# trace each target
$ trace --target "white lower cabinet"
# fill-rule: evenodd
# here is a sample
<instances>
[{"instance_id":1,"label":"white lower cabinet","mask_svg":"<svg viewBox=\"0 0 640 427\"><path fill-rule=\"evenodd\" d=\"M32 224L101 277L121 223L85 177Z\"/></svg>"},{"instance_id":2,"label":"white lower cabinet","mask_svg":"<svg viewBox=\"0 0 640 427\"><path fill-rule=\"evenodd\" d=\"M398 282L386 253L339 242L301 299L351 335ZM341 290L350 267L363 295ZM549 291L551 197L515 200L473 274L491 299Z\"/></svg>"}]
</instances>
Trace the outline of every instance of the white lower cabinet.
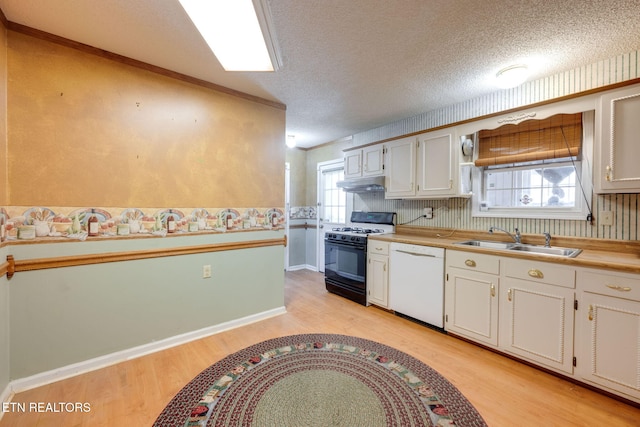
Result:
<instances>
[{"instance_id":1,"label":"white lower cabinet","mask_svg":"<svg viewBox=\"0 0 640 427\"><path fill-rule=\"evenodd\" d=\"M497 294L499 290L499 261L497 257L479 254L446 250L446 259L445 304L445 326L446 330L484 344L498 346L498 301Z\"/></svg>"},{"instance_id":2,"label":"white lower cabinet","mask_svg":"<svg viewBox=\"0 0 640 427\"><path fill-rule=\"evenodd\" d=\"M581 289L579 294L580 306L578 311L576 341L577 364L576 371L578 379L633 400L640 401L640 275L634 274L614 273L585 269L578 271L578 282Z\"/></svg>"},{"instance_id":3,"label":"white lower cabinet","mask_svg":"<svg viewBox=\"0 0 640 427\"><path fill-rule=\"evenodd\" d=\"M540 365L569 374L573 374L573 342L575 289L507 277L504 281L500 299L500 347L505 351ZM543 272L544 268L538 265L536 270Z\"/></svg>"},{"instance_id":4,"label":"white lower cabinet","mask_svg":"<svg viewBox=\"0 0 640 427\"><path fill-rule=\"evenodd\" d=\"M445 310L445 330L449 332L568 376L609 392L640 403L640 274L625 273L539 261L489 255L464 251L446 250Z\"/></svg>"},{"instance_id":5,"label":"white lower cabinet","mask_svg":"<svg viewBox=\"0 0 640 427\"><path fill-rule=\"evenodd\" d=\"M368 243L367 258L367 268L366 277L367 287L367 304L374 304L388 309L388 292L389 262L389 243L385 242L377 241L370 239Z\"/></svg>"},{"instance_id":6,"label":"white lower cabinet","mask_svg":"<svg viewBox=\"0 0 640 427\"><path fill-rule=\"evenodd\" d=\"M546 367L566 373L573 374L573 345L575 282L575 269L548 263L493 256L468 252L447 251L446 314L446 330Z\"/></svg>"}]
</instances>

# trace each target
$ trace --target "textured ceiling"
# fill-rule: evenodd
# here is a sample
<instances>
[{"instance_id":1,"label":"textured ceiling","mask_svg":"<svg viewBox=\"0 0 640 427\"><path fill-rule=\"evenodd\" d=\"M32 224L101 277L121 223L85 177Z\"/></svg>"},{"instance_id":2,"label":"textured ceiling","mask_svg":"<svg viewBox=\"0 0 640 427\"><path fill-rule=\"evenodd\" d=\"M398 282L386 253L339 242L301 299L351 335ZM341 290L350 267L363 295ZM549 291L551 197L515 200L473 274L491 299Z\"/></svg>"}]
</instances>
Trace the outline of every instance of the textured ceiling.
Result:
<instances>
[{"instance_id":1,"label":"textured ceiling","mask_svg":"<svg viewBox=\"0 0 640 427\"><path fill-rule=\"evenodd\" d=\"M533 80L640 49L640 2L627 0L590 1L578 0L509 0L269 0L284 66L276 73L229 73L224 71L196 31L176 0L0 0L0 7L8 20L148 63L287 105L287 134L295 134L300 146L307 147L332 141L394 121L497 91L491 79L500 68L533 58Z\"/></svg>"}]
</instances>

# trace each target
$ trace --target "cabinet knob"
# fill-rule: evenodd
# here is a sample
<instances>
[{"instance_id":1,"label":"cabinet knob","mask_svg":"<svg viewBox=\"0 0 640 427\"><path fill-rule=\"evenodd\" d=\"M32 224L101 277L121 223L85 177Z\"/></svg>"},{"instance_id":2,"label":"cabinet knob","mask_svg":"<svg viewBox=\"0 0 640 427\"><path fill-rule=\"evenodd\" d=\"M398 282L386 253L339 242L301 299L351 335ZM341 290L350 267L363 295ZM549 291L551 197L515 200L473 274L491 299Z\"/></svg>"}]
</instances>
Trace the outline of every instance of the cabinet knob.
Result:
<instances>
[{"instance_id":1,"label":"cabinet knob","mask_svg":"<svg viewBox=\"0 0 640 427\"><path fill-rule=\"evenodd\" d=\"M528 275L534 278L542 279L544 276L542 272L540 270L536 269L532 269L528 271Z\"/></svg>"},{"instance_id":2,"label":"cabinet knob","mask_svg":"<svg viewBox=\"0 0 640 427\"><path fill-rule=\"evenodd\" d=\"M476 262L474 260L468 259L466 260L465 261L465 265L469 267L476 267Z\"/></svg>"}]
</instances>

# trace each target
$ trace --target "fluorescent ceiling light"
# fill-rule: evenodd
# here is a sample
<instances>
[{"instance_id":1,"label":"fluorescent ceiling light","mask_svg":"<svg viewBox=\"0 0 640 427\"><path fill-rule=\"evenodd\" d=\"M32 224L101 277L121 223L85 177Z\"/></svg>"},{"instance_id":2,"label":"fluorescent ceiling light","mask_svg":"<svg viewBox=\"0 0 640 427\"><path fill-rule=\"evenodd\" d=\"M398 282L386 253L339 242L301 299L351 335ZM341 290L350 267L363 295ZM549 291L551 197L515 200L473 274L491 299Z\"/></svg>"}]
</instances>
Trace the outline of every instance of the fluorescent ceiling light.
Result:
<instances>
[{"instance_id":1,"label":"fluorescent ceiling light","mask_svg":"<svg viewBox=\"0 0 640 427\"><path fill-rule=\"evenodd\" d=\"M264 0L179 0L181 4L202 36L226 71L276 71L280 65L280 61L276 44L273 37L273 28L268 7Z\"/></svg>"},{"instance_id":2,"label":"fluorescent ceiling light","mask_svg":"<svg viewBox=\"0 0 640 427\"><path fill-rule=\"evenodd\" d=\"M502 88L510 88L515 87L525 82L529 75L529 71L527 66L522 64L517 65L513 65L505 68L499 71L496 75L498 85Z\"/></svg>"}]
</instances>

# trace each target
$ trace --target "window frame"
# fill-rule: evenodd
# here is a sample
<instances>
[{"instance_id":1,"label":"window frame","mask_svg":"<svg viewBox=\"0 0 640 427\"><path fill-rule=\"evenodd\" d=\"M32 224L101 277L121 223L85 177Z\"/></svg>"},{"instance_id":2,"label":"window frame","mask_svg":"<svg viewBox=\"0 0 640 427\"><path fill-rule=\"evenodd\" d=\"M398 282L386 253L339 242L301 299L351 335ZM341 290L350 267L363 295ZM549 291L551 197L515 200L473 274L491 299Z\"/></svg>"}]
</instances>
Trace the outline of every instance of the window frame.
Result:
<instances>
[{"instance_id":1,"label":"window frame","mask_svg":"<svg viewBox=\"0 0 640 427\"><path fill-rule=\"evenodd\" d=\"M532 207L492 208L481 210L482 201L484 194L484 172L486 167L472 166L472 179L473 195L471 199L472 217L537 219L566 220L586 220L589 214L593 196L592 173L591 169L593 145L595 116L594 111L584 111L583 116L583 138L581 154L574 162L577 174L576 190L576 203L574 207ZM517 164L527 166L531 169L539 168L543 164L552 164L554 161L542 161L523 164ZM505 169L510 165L505 165ZM495 168L498 170L503 168Z\"/></svg>"}]
</instances>

